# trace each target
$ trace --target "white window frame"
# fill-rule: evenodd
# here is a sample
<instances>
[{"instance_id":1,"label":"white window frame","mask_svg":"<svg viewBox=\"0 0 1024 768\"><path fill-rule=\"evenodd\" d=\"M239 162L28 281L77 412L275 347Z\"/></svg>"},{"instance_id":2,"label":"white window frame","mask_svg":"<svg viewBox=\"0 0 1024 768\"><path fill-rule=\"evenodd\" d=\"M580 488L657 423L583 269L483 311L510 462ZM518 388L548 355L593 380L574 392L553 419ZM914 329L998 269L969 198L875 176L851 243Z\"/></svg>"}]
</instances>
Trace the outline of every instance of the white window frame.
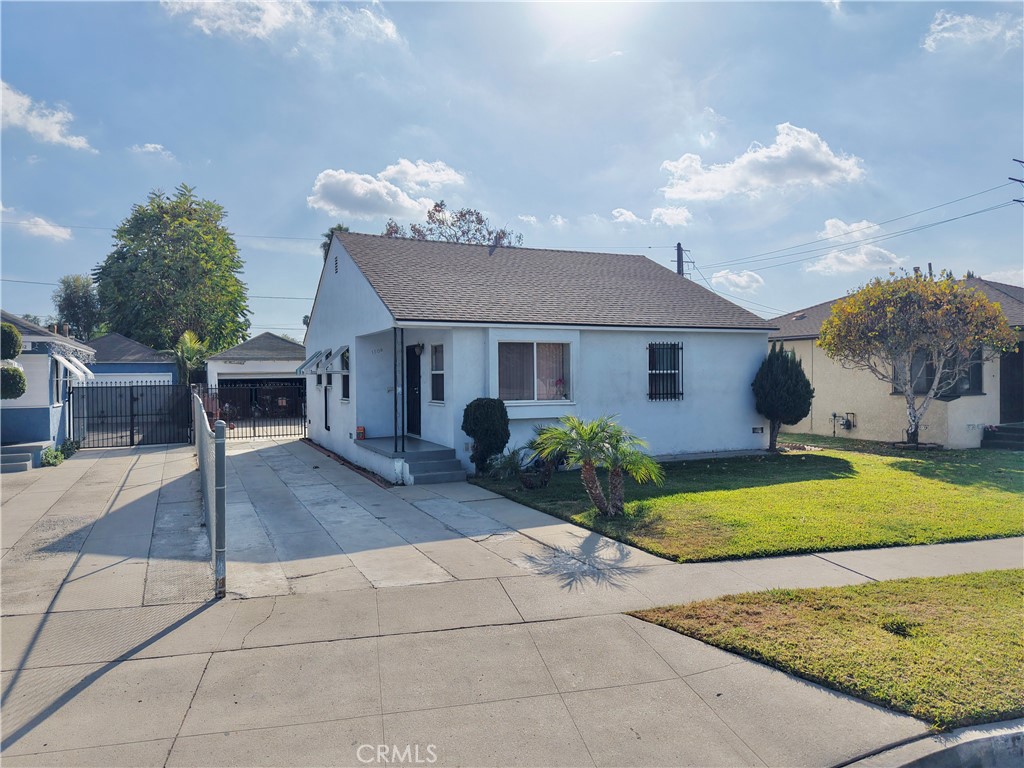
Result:
<instances>
[{"instance_id":1,"label":"white window frame","mask_svg":"<svg viewBox=\"0 0 1024 768\"><path fill-rule=\"evenodd\" d=\"M505 402L513 404L521 404L540 405L573 403L572 396L574 388L574 347L571 341L556 339L550 339L499 339L496 346L497 354L497 363L496 367L498 382L497 396L500 397L500 358L500 345L505 344L531 344L533 351L533 372L532 381L533 399L511 400ZM568 348L565 358L568 363L570 384L568 390L561 398L537 399L537 344L559 345Z\"/></svg>"},{"instance_id":2,"label":"white window frame","mask_svg":"<svg viewBox=\"0 0 1024 768\"><path fill-rule=\"evenodd\" d=\"M439 344L430 344L430 374L431 398L429 402L439 404L445 403L446 389L445 365L444 356L444 343ZM434 399L434 375L441 375L442 399ZM441 369L434 369L434 352L435 348L440 348Z\"/></svg>"},{"instance_id":3,"label":"white window frame","mask_svg":"<svg viewBox=\"0 0 1024 768\"><path fill-rule=\"evenodd\" d=\"M351 383L350 375L351 371L351 356L350 347L346 346L340 346L334 350L329 362L326 364L325 372L329 374L336 374L340 376L339 399L344 402L350 401L351 397L350 389ZM345 391L349 391L349 397L345 396Z\"/></svg>"}]
</instances>

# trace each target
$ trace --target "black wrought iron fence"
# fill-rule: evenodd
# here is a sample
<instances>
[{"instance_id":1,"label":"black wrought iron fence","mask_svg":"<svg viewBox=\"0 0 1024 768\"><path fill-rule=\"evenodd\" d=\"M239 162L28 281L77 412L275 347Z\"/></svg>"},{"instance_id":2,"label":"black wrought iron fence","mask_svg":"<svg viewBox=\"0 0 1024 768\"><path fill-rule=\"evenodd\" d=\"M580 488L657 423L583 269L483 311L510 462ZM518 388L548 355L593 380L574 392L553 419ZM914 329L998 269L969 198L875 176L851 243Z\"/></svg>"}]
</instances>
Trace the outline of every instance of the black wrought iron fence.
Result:
<instances>
[{"instance_id":1,"label":"black wrought iron fence","mask_svg":"<svg viewBox=\"0 0 1024 768\"><path fill-rule=\"evenodd\" d=\"M182 384L131 384L96 382L91 381L72 387L68 393L70 436L85 448L188 443L191 439L192 416L190 387Z\"/></svg>"},{"instance_id":2,"label":"black wrought iron fence","mask_svg":"<svg viewBox=\"0 0 1024 768\"><path fill-rule=\"evenodd\" d=\"M307 431L305 381L292 384L271 383L223 384L217 387L200 386L197 391L210 424L219 419L227 423L226 438L231 439L248 439L274 437L306 437Z\"/></svg>"}]
</instances>

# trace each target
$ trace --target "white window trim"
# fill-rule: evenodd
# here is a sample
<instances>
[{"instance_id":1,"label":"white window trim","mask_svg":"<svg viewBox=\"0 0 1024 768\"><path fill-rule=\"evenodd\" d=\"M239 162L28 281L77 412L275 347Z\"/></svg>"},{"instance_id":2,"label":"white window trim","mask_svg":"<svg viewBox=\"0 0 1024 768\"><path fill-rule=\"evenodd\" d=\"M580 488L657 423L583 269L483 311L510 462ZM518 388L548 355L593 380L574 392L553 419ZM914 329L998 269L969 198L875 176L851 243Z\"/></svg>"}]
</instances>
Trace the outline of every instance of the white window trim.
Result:
<instances>
[{"instance_id":1,"label":"white window trim","mask_svg":"<svg viewBox=\"0 0 1024 768\"><path fill-rule=\"evenodd\" d=\"M512 343L531 344L533 348L533 387L534 399L511 400L505 401L507 405L538 405L542 406L564 404L576 404L572 397L575 390L574 382L575 346L571 341L534 339L514 340L508 339L499 339L495 345L496 351L501 344ZM569 397L542 400L536 398L537 388L536 376L537 368L537 344L555 344L569 347L570 390ZM498 396L500 398L500 373L499 375ZM496 361L496 372L500 364L500 354L498 363Z\"/></svg>"},{"instance_id":2,"label":"white window trim","mask_svg":"<svg viewBox=\"0 0 1024 768\"><path fill-rule=\"evenodd\" d=\"M445 361L444 343L438 344L430 344L430 372L430 376L431 398L427 404L440 405L445 405L446 399L439 400L433 399L433 376L438 373L444 377L442 385L447 399L447 381ZM434 357L433 353L434 347L442 347L441 359L442 368L438 371L433 368Z\"/></svg>"}]
</instances>

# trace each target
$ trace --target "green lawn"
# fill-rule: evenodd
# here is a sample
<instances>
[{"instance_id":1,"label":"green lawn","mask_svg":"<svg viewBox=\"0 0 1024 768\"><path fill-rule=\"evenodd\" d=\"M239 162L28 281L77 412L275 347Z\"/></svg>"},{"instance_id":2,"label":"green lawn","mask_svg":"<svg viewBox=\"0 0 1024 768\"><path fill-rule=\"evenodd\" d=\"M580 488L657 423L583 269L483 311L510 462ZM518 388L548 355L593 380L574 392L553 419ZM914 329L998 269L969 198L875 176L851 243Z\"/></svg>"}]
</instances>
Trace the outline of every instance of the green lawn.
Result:
<instances>
[{"instance_id":1,"label":"green lawn","mask_svg":"<svg viewBox=\"0 0 1024 768\"><path fill-rule=\"evenodd\" d=\"M852 695L913 715L943 729L1024 716L1024 569L942 577L888 581L848 587L772 591L729 596L693 604L640 611L633 615Z\"/></svg>"},{"instance_id":2,"label":"green lawn","mask_svg":"<svg viewBox=\"0 0 1024 768\"><path fill-rule=\"evenodd\" d=\"M655 553L684 562L869 547L920 544L1024 534L1024 458L1021 453L989 450L903 452L879 444L805 436L786 436L791 440L813 440L850 448L790 449L780 454L665 464L666 478L663 487L627 485L627 517L611 519L598 516L582 488L577 472L557 472L548 488L525 491L514 482L480 478L474 482L517 501Z\"/></svg>"}]
</instances>

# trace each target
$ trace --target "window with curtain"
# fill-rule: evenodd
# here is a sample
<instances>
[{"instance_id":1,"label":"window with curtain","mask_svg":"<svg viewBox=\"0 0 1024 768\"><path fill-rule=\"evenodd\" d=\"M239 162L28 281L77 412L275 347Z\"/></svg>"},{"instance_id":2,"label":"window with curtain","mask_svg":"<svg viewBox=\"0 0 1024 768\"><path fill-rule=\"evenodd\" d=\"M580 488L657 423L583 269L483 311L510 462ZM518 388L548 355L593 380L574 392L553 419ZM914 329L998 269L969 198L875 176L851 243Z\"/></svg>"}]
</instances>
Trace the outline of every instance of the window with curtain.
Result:
<instances>
[{"instance_id":1,"label":"window with curtain","mask_svg":"<svg viewBox=\"0 0 1024 768\"><path fill-rule=\"evenodd\" d=\"M940 397L944 399L967 395L983 394L983 384L982 375L983 371L982 348L972 352L967 370L959 376L953 386L945 389ZM911 376L914 394L925 394L930 390L935 374L935 369L926 350L919 350L913 354L911 362ZM893 390L895 394L901 390L901 377L899 371L895 371L896 385ZM945 365L942 375L944 380L948 380L951 374Z\"/></svg>"},{"instance_id":2,"label":"window with curtain","mask_svg":"<svg viewBox=\"0 0 1024 768\"><path fill-rule=\"evenodd\" d=\"M499 398L504 401L546 401L570 399L570 345L562 343L504 342L498 344L498 360Z\"/></svg>"}]
</instances>

